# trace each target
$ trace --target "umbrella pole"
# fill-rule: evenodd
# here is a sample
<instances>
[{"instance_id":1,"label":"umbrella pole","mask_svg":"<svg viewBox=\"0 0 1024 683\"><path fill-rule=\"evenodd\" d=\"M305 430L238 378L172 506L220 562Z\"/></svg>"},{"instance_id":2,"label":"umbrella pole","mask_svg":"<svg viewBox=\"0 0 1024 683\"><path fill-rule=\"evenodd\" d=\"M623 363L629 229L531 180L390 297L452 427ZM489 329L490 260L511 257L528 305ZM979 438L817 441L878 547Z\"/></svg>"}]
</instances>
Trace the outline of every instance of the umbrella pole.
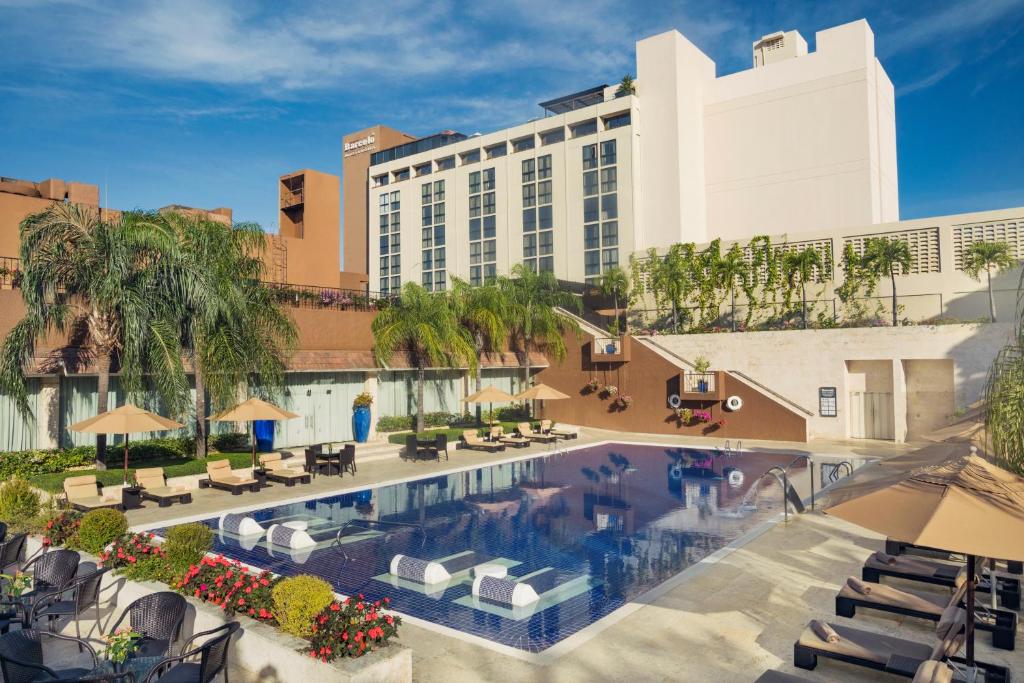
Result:
<instances>
[{"instance_id":1,"label":"umbrella pole","mask_svg":"<svg viewBox=\"0 0 1024 683\"><path fill-rule=\"evenodd\" d=\"M254 424L254 420L250 422L251 434L252 458L252 467L254 471L256 468L256 441Z\"/></svg>"},{"instance_id":2,"label":"umbrella pole","mask_svg":"<svg viewBox=\"0 0 1024 683\"><path fill-rule=\"evenodd\" d=\"M128 483L128 476L127 472L128 468L129 444L129 438L127 433L125 433L124 437L123 470L123 482L126 486Z\"/></svg>"},{"instance_id":3,"label":"umbrella pole","mask_svg":"<svg viewBox=\"0 0 1024 683\"><path fill-rule=\"evenodd\" d=\"M974 652L975 601L975 571L976 559L974 555L967 555L967 589L965 598L966 616L965 636L966 642L966 665L970 668L975 667ZM991 591L996 592L995 575L991 577L992 582Z\"/></svg>"}]
</instances>

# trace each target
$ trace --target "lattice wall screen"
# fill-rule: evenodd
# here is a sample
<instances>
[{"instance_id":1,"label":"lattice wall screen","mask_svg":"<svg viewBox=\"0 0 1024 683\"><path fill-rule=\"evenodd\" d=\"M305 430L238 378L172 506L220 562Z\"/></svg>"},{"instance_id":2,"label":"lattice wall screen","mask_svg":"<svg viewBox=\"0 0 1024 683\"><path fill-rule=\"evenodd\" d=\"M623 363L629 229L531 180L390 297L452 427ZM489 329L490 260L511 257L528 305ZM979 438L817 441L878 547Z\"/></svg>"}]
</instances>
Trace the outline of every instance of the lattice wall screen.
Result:
<instances>
[{"instance_id":1,"label":"lattice wall screen","mask_svg":"<svg viewBox=\"0 0 1024 683\"><path fill-rule=\"evenodd\" d=\"M909 273L916 274L941 272L941 266L939 236L939 228L926 228L918 230L852 236L844 239L844 250L846 244L851 244L858 256L862 256L867 242L873 238L885 237L891 241L904 240L909 246L912 258L912 266Z\"/></svg>"},{"instance_id":2,"label":"lattice wall screen","mask_svg":"<svg viewBox=\"0 0 1024 683\"><path fill-rule=\"evenodd\" d=\"M790 252L795 252L810 248L817 251L828 271L827 275L831 278L831 270L833 266L833 250L831 237L822 239L799 241L772 245L777 256ZM763 284L767 278L767 267L763 264L758 270L758 284ZM743 248L748 264L754 260L754 250L748 245ZM815 272L815 277L821 275Z\"/></svg>"},{"instance_id":3,"label":"lattice wall screen","mask_svg":"<svg viewBox=\"0 0 1024 683\"><path fill-rule=\"evenodd\" d=\"M954 267L958 270L963 270L963 256L973 243L980 242L1004 242L1010 245L1011 255L1016 259L1024 258L1024 218L1018 218L982 223L957 225L953 226L953 253Z\"/></svg>"}]
</instances>

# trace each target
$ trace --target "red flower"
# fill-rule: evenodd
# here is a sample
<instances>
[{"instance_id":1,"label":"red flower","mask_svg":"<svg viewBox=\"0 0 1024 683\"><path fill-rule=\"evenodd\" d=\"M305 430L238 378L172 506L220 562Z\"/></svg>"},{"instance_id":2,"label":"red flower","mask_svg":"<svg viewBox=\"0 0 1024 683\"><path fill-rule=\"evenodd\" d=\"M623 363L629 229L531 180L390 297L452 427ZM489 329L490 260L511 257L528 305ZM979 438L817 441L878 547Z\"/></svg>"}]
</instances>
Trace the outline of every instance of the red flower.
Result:
<instances>
[{"instance_id":1,"label":"red flower","mask_svg":"<svg viewBox=\"0 0 1024 683\"><path fill-rule=\"evenodd\" d=\"M330 609L335 612L340 611L340 607L337 602L335 602L330 605Z\"/></svg>"}]
</instances>

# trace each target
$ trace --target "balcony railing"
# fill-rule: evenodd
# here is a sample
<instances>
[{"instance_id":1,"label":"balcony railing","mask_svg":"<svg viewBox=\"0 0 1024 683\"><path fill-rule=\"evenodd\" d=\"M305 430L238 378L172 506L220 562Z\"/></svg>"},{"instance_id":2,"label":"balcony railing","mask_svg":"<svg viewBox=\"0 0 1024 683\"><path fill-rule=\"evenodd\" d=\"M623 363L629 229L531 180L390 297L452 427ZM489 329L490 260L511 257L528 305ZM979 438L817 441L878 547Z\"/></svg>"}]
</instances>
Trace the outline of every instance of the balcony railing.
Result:
<instances>
[{"instance_id":1,"label":"balcony railing","mask_svg":"<svg viewBox=\"0 0 1024 683\"><path fill-rule=\"evenodd\" d=\"M363 290L332 288L308 285L299 285L276 283L265 283L271 290L279 303L296 307L321 309L371 311L387 307L398 297Z\"/></svg>"},{"instance_id":2,"label":"balcony railing","mask_svg":"<svg viewBox=\"0 0 1024 683\"><path fill-rule=\"evenodd\" d=\"M594 339L591 345L591 360L598 363L609 362L625 362L629 360L629 348L627 343L625 337L603 337Z\"/></svg>"},{"instance_id":3,"label":"balcony railing","mask_svg":"<svg viewBox=\"0 0 1024 683\"><path fill-rule=\"evenodd\" d=\"M719 371L701 372L685 371L681 376L680 397L687 400L721 400L724 395L724 373Z\"/></svg>"},{"instance_id":4,"label":"balcony railing","mask_svg":"<svg viewBox=\"0 0 1024 683\"><path fill-rule=\"evenodd\" d=\"M282 208L289 208L304 203L304 190L300 189L299 190L287 191L288 190L282 191L281 200L281 204Z\"/></svg>"},{"instance_id":5,"label":"balcony railing","mask_svg":"<svg viewBox=\"0 0 1024 683\"><path fill-rule=\"evenodd\" d=\"M16 288L20 286L22 275L20 267L20 259L13 257L0 257L0 287L5 288Z\"/></svg>"}]
</instances>

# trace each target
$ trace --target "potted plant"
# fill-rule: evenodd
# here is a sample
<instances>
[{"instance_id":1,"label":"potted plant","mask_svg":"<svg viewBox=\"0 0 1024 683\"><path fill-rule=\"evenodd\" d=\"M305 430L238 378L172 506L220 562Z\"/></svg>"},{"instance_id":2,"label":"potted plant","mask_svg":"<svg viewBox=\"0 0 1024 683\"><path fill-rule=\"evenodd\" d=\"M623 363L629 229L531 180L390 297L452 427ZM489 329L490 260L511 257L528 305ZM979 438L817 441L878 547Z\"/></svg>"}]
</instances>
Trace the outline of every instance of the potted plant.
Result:
<instances>
[{"instance_id":1,"label":"potted plant","mask_svg":"<svg viewBox=\"0 0 1024 683\"><path fill-rule=\"evenodd\" d=\"M712 416L710 412L706 410L697 410L693 412L693 416L694 420L698 423L708 423L712 421Z\"/></svg>"},{"instance_id":2,"label":"potted plant","mask_svg":"<svg viewBox=\"0 0 1024 683\"><path fill-rule=\"evenodd\" d=\"M623 394L625 395L620 396L618 400L619 404L623 409L628 408L632 404L633 400L631 396Z\"/></svg>"},{"instance_id":3,"label":"potted plant","mask_svg":"<svg viewBox=\"0 0 1024 683\"><path fill-rule=\"evenodd\" d=\"M618 393L618 388L614 385L605 385L603 392L602 392L605 398L611 398L615 397Z\"/></svg>"},{"instance_id":4,"label":"potted plant","mask_svg":"<svg viewBox=\"0 0 1024 683\"><path fill-rule=\"evenodd\" d=\"M702 355L694 359L694 368L696 374L701 375L707 373L710 367L710 361ZM697 382L697 392L706 393L709 389L709 384L706 378L700 378Z\"/></svg>"},{"instance_id":5,"label":"potted plant","mask_svg":"<svg viewBox=\"0 0 1024 683\"><path fill-rule=\"evenodd\" d=\"M359 443L365 443L368 438L370 428L371 416L371 409L373 398L371 394L367 392L362 392L353 400L353 414L352 421L354 438Z\"/></svg>"},{"instance_id":6,"label":"potted plant","mask_svg":"<svg viewBox=\"0 0 1024 683\"><path fill-rule=\"evenodd\" d=\"M121 667L131 654L139 648L139 641L143 636L128 627L120 628L113 633L103 636L106 646L102 654L114 665L115 671L119 671Z\"/></svg>"},{"instance_id":7,"label":"potted plant","mask_svg":"<svg viewBox=\"0 0 1024 683\"><path fill-rule=\"evenodd\" d=\"M689 408L680 408L676 410L676 415L679 420L685 424L689 424L693 419L693 410Z\"/></svg>"},{"instance_id":8,"label":"potted plant","mask_svg":"<svg viewBox=\"0 0 1024 683\"><path fill-rule=\"evenodd\" d=\"M588 392L595 392L599 390L600 386L600 382L596 377L592 377L587 385Z\"/></svg>"}]
</instances>

